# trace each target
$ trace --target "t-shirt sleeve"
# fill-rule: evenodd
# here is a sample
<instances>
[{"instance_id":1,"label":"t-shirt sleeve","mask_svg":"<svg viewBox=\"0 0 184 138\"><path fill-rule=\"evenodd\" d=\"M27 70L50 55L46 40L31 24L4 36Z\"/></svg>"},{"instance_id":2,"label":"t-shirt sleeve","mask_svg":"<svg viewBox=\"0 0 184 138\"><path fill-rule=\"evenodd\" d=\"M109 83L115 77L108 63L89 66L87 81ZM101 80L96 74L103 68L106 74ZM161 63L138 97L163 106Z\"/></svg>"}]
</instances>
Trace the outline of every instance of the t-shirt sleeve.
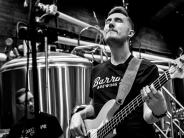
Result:
<instances>
[{"instance_id":1,"label":"t-shirt sleeve","mask_svg":"<svg viewBox=\"0 0 184 138\"><path fill-rule=\"evenodd\" d=\"M152 63L150 63L146 65L145 66L142 74L143 76L141 80L143 82L141 83L143 88L145 86L148 85L149 85L155 81L159 76L159 74L158 69L156 65Z\"/></svg>"}]
</instances>

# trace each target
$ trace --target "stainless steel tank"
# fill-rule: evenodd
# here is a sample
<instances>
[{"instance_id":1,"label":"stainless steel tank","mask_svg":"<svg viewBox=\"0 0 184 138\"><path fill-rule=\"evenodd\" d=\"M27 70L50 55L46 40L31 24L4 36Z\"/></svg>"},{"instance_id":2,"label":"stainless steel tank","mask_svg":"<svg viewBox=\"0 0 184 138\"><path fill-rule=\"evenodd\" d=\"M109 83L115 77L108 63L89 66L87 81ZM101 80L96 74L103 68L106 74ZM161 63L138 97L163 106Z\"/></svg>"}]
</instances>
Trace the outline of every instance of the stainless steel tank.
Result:
<instances>
[{"instance_id":1,"label":"stainless steel tank","mask_svg":"<svg viewBox=\"0 0 184 138\"><path fill-rule=\"evenodd\" d=\"M55 53L49 53L48 60L48 68L46 68L45 63L45 58L44 53L38 53L37 56L38 81L39 90L39 102L40 110L54 115L57 117L65 133L66 138L70 137L68 129L69 122L72 110L76 104L77 105L84 104L89 102L88 96L89 92L90 74L92 66L91 62L87 59L79 57L75 55L64 53L59 53L53 52ZM23 57L24 58L18 58L10 61L6 63L1 67L0 74L0 119L0 128L8 128L20 118L18 117L15 105L15 93L18 89L26 86L27 58ZM28 74L28 86L32 92L33 90L33 84L34 84L31 58L29 61L30 62Z\"/></svg>"}]
</instances>

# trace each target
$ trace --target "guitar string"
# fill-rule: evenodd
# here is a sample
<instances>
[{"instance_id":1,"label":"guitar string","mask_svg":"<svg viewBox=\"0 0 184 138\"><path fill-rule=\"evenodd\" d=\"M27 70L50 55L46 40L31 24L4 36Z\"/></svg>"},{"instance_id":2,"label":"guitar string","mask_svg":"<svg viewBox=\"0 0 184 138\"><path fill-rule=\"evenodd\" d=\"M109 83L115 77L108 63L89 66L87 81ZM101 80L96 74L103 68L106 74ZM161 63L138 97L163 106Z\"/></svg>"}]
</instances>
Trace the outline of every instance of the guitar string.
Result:
<instances>
[{"instance_id":1,"label":"guitar string","mask_svg":"<svg viewBox=\"0 0 184 138\"><path fill-rule=\"evenodd\" d=\"M127 112L128 111L123 111L122 113L122 109L117 115L116 113L116 116L113 120L112 122L112 120L108 122L109 126L105 127L107 128L102 130L104 131L101 131L101 132L98 136L100 135L100 137L103 137L107 135L110 131L111 129L112 131L112 127L113 128L118 124L118 120L120 123L122 119L128 115ZM137 103L133 108L129 108L129 113L130 112L131 112L137 107L141 104L141 103L142 98L140 94L138 98L137 96L138 100L137 98L138 105ZM128 109L128 108L125 108L125 110ZM128 107L128 105L126 106ZM111 122L113 123L110 123Z\"/></svg>"},{"instance_id":2,"label":"guitar string","mask_svg":"<svg viewBox=\"0 0 184 138\"><path fill-rule=\"evenodd\" d=\"M116 126L124 117L123 115L122 117L122 113L118 113L120 114L117 114L117 118L116 116L114 120L115 122L114 123L116 124L110 123L111 124L107 127L109 127L109 130L107 132ZM125 116L126 116L134 110L136 109L135 105L134 102L131 102L131 103L127 105L127 108L125 106L124 112L125 110ZM160 81L162 84L166 82L168 80L165 80L168 78L166 76L162 75L163 76L159 76L161 77L159 83L157 80L153 83L157 83L154 85L157 90L160 86ZM139 99L137 101L138 104L136 106L140 106L140 99L142 102L142 96L140 95L135 99ZM128 110L129 111L127 115L127 110L128 108ZM164 76L166 79L163 78ZM132 103L133 106L131 106ZM167 72L166 74L168 75ZM169 76L168 77L169 79Z\"/></svg>"},{"instance_id":3,"label":"guitar string","mask_svg":"<svg viewBox=\"0 0 184 138\"><path fill-rule=\"evenodd\" d=\"M117 118L120 122L122 117L123 120L124 116L123 117L124 113L126 117L128 115L126 110L128 109L129 110L129 114L130 113L134 110L139 106L140 106L140 105L142 101L142 97L140 93L136 98L135 98L127 105L119 112L108 122L96 132L98 136L99 134L99 136L103 135L101 136L108 134L109 130L111 130L111 128L115 128L113 127L117 125L117 123L113 124L114 120L117 120ZM158 79L153 82L153 84L156 89L160 88L160 81L163 85L165 82L166 81L168 81L166 79L170 78L169 73L167 70L164 75L164 72ZM91 138L93 138L97 135L96 134L93 134ZM134 107L134 103L136 100L137 104L135 104L136 106L135 105ZM132 105L133 108L130 107L131 103ZM168 78L165 77L166 74ZM108 130L108 131L105 130L109 129ZM121 119L118 119L119 118Z\"/></svg>"},{"instance_id":4,"label":"guitar string","mask_svg":"<svg viewBox=\"0 0 184 138\"><path fill-rule=\"evenodd\" d=\"M132 104L134 105L134 102L136 100L136 102L139 102L137 101L138 98L141 98L142 99L142 96L141 95L139 95L131 102L127 106L125 106L124 110L126 111L127 109L129 109L130 111L129 112L131 112L130 107L129 106ZM160 76L160 82L163 81L164 78L163 77L167 78L163 75ZM107 124L108 127L111 127L111 124L113 125L111 122L113 122L113 120L112 121L110 119L109 124ZM160 87L160 84L159 85L156 85L156 84L154 85L155 87ZM157 84L158 84L158 81L157 80L155 82L157 82ZM132 108L135 109L135 107ZM117 116L120 116L117 114ZM117 118L115 117L115 119ZM101 133L103 133L102 131ZM141 96L141 97L138 96ZM126 108L128 108L126 109ZM122 111L123 109L121 111ZM120 114L121 115L121 113ZM167 74L167 73L166 73ZM157 88L158 89L158 88ZM138 104L139 104L139 103ZM115 116L116 116L116 115ZM103 129L103 128L102 129ZM103 130L104 131L104 130Z\"/></svg>"},{"instance_id":5,"label":"guitar string","mask_svg":"<svg viewBox=\"0 0 184 138\"><path fill-rule=\"evenodd\" d=\"M127 117L126 109L127 110L128 108L129 112L130 113L131 113L133 109L134 111L136 107L134 105L133 108L132 110L130 107L131 104L135 105L133 104L135 100L136 99L137 100L138 99L137 104L138 102L138 107L140 105L139 101L140 103L140 100L142 101L142 97L141 95L137 95L139 96L132 101L132 102L125 107L125 112ZM157 90L160 86L160 82L164 83L163 82L163 78L165 80L163 77L167 78L166 79L168 78L164 76L168 75L167 71L165 74L160 76L159 82L158 84L158 79L154 82L157 84L154 85ZM111 123L110 121L108 126L110 129L108 131L107 132L110 130L111 130L111 127L112 128L118 123L115 122L115 125L114 126L113 121L111 121ZM117 117L115 117L114 121L115 120L116 121L117 120L116 118L118 117L121 119L122 118L120 118L122 115L122 113L118 114L117 113ZM102 135L104 132L101 132ZM141 98L141 99L139 99L137 98ZM120 121L122 120L119 120L119 122ZM122 109L121 111L123 111ZM120 116L120 117L118 116L121 115ZM168 77L169 79L169 76Z\"/></svg>"},{"instance_id":6,"label":"guitar string","mask_svg":"<svg viewBox=\"0 0 184 138\"><path fill-rule=\"evenodd\" d=\"M142 100L142 96L140 95L138 95L132 102L128 104L125 108L126 110L126 108L129 109L130 114L132 111L131 111L129 106L132 104L135 105L132 103L136 100L137 103L138 101L138 107L140 103L139 104L140 100ZM157 90L160 86L160 84L158 84L158 79L154 82L152 82L157 84L154 85ZM164 78L163 77L165 77L167 79L165 76L166 75L161 75L159 81L160 79L160 82L164 83L162 82ZM113 127L110 125L114 125L111 123L111 119L106 125L108 125L109 128ZM102 131L100 134L100 135L104 133L103 130L104 132L103 128L101 129ZM118 117L120 115L122 116L122 113L120 114L115 115L116 116ZM135 110L135 108L137 107L133 106L133 110ZM167 71L166 74L168 75ZM139 99L140 97L141 99ZM121 111L123 111L122 109ZM168 77L169 79L169 76ZM116 120L116 117L115 118Z\"/></svg>"},{"instance_id":7,"label":"guitar string","mask_svg":"<svg viewBox=\"0 0 184 138\"><path fill-rule=\"evenodd\" d=\"M114 128L118 123L117 124L118 120L119 122L125 117L123 116L122 115L122 114L126 116L134 110L136 109L135 105L134 103L135 99L138 100L135 102L137 102L136 106L140 106L141 103L138 103L142 101L142 96L140 95L138 95L137 98L136 97L132 102L131 102L126 106L125 107L125 108L120 111L124 111L125 113L118 112L120 113L114 116L118 116L113 118L115 119L114 120L113 119L111 124L111 122L110 122L109 126L108 124L109 130L107 131L108 133L110 129L111 131L111 128ZM167 76L166 78L166 75L161 75L159 80L160 80L158 83L158 79L153 83L157 83L154 85L156 89L160 88L160 86L161 88L160 83L163 84L168 80L168 78L171 78L167 75L170 75L167 73L166 72ZM128 113L127 115L127 108L129 112ZM133 106L130 105L132 104ZM113 122L113 121L116 121L114 122ZM116 123L114 124L112 123L114 123ZM104 133L103 131L102 133Z\"/></svg>"}]
</instances>

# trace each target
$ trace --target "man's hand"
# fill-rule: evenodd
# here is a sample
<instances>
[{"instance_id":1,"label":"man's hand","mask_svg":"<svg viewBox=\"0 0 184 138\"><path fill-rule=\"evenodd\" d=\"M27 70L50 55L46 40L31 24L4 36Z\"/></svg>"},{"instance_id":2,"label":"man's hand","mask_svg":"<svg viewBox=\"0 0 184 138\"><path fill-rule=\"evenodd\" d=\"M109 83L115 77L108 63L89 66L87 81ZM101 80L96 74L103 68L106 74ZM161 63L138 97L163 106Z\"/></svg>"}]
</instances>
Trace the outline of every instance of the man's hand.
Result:
<instances>
[{"instance_id":1,"label":"man's hand","mask_svg":"<svg viewBox=\"0 0 184 138\"><path fill-rule=\"evenodd\" d=\"M164 111L167 111L167 106L165 98L162 92L161 91L157 91L152 84L149 88L149 86L144 87L141 91L142 97L145 102L146 102L147 106L151 109L153 113L157 115L160 115L166 112Z\"/></svg>"},{"instance_id":2,"label":"man's hand","mask_svg":"<svg viewBox=\"0 0 184 138\"><path fill-rule=\"evenodd\" d=\"M46 14L47 13L51 15L56 15L57 11L57 6L54 4L51 5L50 4L46 10Z\"/></svg>"},{"instance_id":3,"label":"man's hand","mask_svg":"<svg viewBox=\"0 0 184 138\"><path fill-rule=\"evenodd\" d=\"M55 4L47 5L49 4L45 5L47 4L38 3L38 7L43 11L47 13L46 14L52 15L56 15L57 11L57 6Z\"/></svg>"},{"instance_id":4,"label":"man's hand","mask_svg":"<svg viewBox=\"0 0 184 138\"><path fill-rule=\"evenodd\" d=\"M80 114L80 112L78 112L74 114L73 115L71 119L70 126L70 131L72 135L72 136L76 137L77 136L86 136L87 133L86 130L84 122Z\"/></svg>"}]
</instances>

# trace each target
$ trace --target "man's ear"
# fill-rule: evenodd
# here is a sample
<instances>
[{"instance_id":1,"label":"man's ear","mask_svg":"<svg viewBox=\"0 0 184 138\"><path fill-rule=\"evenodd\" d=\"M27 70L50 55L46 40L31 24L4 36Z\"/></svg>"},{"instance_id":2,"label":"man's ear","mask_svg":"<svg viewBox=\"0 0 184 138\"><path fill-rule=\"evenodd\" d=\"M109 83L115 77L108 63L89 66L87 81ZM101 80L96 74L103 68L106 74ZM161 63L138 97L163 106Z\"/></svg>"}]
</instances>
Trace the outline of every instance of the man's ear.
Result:
<instances>
[{"instance_id":1,"label":"man's ear","mask_svg":"<svg viewBox=\"0 0 184 138\"><path fill-rule=\"evenodd\" d=\"M130 38L134 36L135 32L134 30L130 30L129 33L128 37L129 35L129 39Z\"/></svg>"}]
</instances>

